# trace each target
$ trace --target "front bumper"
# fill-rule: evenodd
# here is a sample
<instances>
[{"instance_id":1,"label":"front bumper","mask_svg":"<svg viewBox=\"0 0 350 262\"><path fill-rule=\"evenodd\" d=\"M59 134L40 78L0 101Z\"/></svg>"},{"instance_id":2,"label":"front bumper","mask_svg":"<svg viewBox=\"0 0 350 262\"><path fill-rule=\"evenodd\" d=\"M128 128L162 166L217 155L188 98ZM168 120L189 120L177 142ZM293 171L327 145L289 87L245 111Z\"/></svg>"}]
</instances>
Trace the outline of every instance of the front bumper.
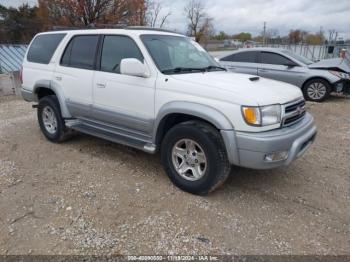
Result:
<instances>
[{"instance_id":1,"label":"front bumper","mask_svg":"<svg viewBox=\"0 0 350 262\"><path fill-rule=\"evenodd\" d=\"M292 126L270 131L258 133L239 132L235 132L235 140L231 140L231 149L228 154L231 164L237 165L249 168L258 169L269 169L278 167L288 165L297 158L301 156L306 152L313 142L316 136L317 130L312 116L307 113L303 119L298 123ZM281 160L275 161L266 161L266 155L277 152L285 152L286 150L288 154L287 157ZM228 141L227 136L228 134L226 130L222 132L226 147Z\"/></svg>"},{"instance_id":2,"label":"front bumper","mask_svg":"<svg viewBox=\"0 0 350 262\"><path fill-rule=\"evenodd\" d=\"M334 91L338 93L343 93L345 95L350 95L350 80L343 80L343 79L333 84L334 88L333 86L333 91Z\"/></svg>"}]
</instances>

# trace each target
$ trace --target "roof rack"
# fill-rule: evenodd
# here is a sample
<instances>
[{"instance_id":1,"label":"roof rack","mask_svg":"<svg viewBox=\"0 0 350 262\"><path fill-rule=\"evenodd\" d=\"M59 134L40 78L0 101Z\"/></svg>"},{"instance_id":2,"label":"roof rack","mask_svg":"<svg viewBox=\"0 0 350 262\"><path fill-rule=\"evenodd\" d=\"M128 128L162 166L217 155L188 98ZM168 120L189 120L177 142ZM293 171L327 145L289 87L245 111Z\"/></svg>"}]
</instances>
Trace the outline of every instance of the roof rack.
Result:
<instances>
[{"instance_id":1,"label":"roof rack","mask_svg":"<svg viewBox=\"0 0 350 262\"><path fill-rule=\"evenodd\" d=\"M72 30L85 30L102 29L123 29L127 26L118 24L114 25L112 24L106 25L108 24L102 24L96 25L92 24L85 27L77 27L71 26L73 27L65 26L53 26L51 31L55 31Z\"/></svg>"},{"instance_id":2,"label":"roof rack","mask_svg":"<svg viewBox=\"0 0 350 262\"><path fill-rule=\"evenodd\" d=\"M91 25L86 27L70 27L58 26L54 26L51 31L58 31L77 30L85 30L104 29L117 29L136 30L141 30L156 31L172 33L177 33L177 32L160 28L156 28L144 26L129 26L121 24L115 24L117 25L109 24L99 24L95 25Z\"/></svg>"},{"instance_id":3,"label":"roof rack","mask_svg":"<svg viewBox=\"0 0 350 262\"><path fill-rule=\"evenodd\" d=\"M170 30L159 28L150 27L144 26L128 26L123 29L134 30L143 30L154 31L158 31L172 33L178 33L172 30Z\"/></svg>"}]
</instances>

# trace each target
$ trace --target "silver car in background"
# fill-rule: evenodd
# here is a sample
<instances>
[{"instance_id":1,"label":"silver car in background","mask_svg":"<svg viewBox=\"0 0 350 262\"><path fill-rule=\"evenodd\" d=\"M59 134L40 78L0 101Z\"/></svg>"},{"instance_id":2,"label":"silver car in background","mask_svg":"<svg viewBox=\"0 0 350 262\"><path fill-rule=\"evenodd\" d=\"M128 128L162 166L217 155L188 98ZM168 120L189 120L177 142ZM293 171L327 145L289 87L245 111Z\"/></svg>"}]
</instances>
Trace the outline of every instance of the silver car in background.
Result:
<instances>
[{"instance_id":1,"label":"silver car in background","mask_svg":"<svg viewBox=\"0 0 350 262\"><path fill-rule=\"evenodd\" d=\"M331 92L350 94L350 62L346 59L339 58L323 60L315 63L304 57L285 49L269 48L253 48L249 49L242 49L231 53L230 55L220 58L220 63L229 70L233 72L250 74L285 82L295 85L301 88L304 94L305 99L312 101L320 102L325 100L329 96Z\"/></svg>"}]
</instances>

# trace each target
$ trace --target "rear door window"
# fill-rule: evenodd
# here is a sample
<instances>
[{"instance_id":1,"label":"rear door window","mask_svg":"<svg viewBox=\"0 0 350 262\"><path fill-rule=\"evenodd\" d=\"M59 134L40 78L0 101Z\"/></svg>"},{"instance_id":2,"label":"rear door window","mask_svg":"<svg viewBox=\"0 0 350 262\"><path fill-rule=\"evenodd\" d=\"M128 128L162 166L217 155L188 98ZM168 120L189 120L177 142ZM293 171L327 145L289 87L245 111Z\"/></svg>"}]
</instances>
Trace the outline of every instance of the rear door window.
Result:
<instances>
[{"instance_id":1,"label":"rear door window","mask_svg":"<svg viewBox=\"0 0 350 262\"><path fill-rule=\"evenodd\" d=\"M75 36L70 42L66 48L61 60L61 65L71 67L84 69L88 69L92 70L94 67L95 57L98 44L99 35L82 35L80 36Z\"/></svg>"},{"instance_id":2,"label":"rear door window","mask_svg":"<svg viewBox=\"0 0 350 262\"><path fill-rule=\"evenodd\" d=\"M28 51L27 57L27 61L35 63L48 64L49 64L50 61L55 51L62 40L65 36L67 34L46 34L44 35L40 35L36 37L35 38Z\"/></svg>"},{"instance_id":3,"label":"rear door window","mask_svg":"<svg viewBox=\"0 0 350 262\"><path fill-rule=\"evenodd\" d=\"M242 52L238 53L222 58L221 61L234 62L254 63L257 63L257 59L258 53L257 51L248 51L246 52Z\"/></svg>"}]
</instances>

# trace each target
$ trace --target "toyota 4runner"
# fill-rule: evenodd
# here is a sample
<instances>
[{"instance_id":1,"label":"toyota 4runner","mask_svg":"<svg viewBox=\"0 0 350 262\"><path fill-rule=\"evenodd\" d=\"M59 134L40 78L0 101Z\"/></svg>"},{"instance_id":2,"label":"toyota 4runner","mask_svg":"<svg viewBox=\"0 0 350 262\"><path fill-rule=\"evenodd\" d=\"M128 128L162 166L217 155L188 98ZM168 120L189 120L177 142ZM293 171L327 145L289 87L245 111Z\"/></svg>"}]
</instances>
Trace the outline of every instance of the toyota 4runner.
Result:
<instances>
[{"instance_id":1,"label":"toyota 4runner","mask_svg":"<svg viewBox=\"0 0 350 262\"><path fill-rule=\"evenodd\" d=\"M313 118L305 109L305 101L299 88L280 82L243 74L231 73L222 68L198 43L182 35L166 31L127 27L122 29L101 29L57 31L38 34L31 42L24 60L21 74L22 80L22 96L26 101L36 102L38 121L44 136L51 142L61 142L68 138L73 130L77 131L136 148L150 153L161 152L161 160L167 174L173 183L185 191L201 195L209 193L223 183L230 173L232 165L241 166L255 169L268 169L288 165L307 150L315 139L316 131Z\"/></svg>"}]
</instances>

